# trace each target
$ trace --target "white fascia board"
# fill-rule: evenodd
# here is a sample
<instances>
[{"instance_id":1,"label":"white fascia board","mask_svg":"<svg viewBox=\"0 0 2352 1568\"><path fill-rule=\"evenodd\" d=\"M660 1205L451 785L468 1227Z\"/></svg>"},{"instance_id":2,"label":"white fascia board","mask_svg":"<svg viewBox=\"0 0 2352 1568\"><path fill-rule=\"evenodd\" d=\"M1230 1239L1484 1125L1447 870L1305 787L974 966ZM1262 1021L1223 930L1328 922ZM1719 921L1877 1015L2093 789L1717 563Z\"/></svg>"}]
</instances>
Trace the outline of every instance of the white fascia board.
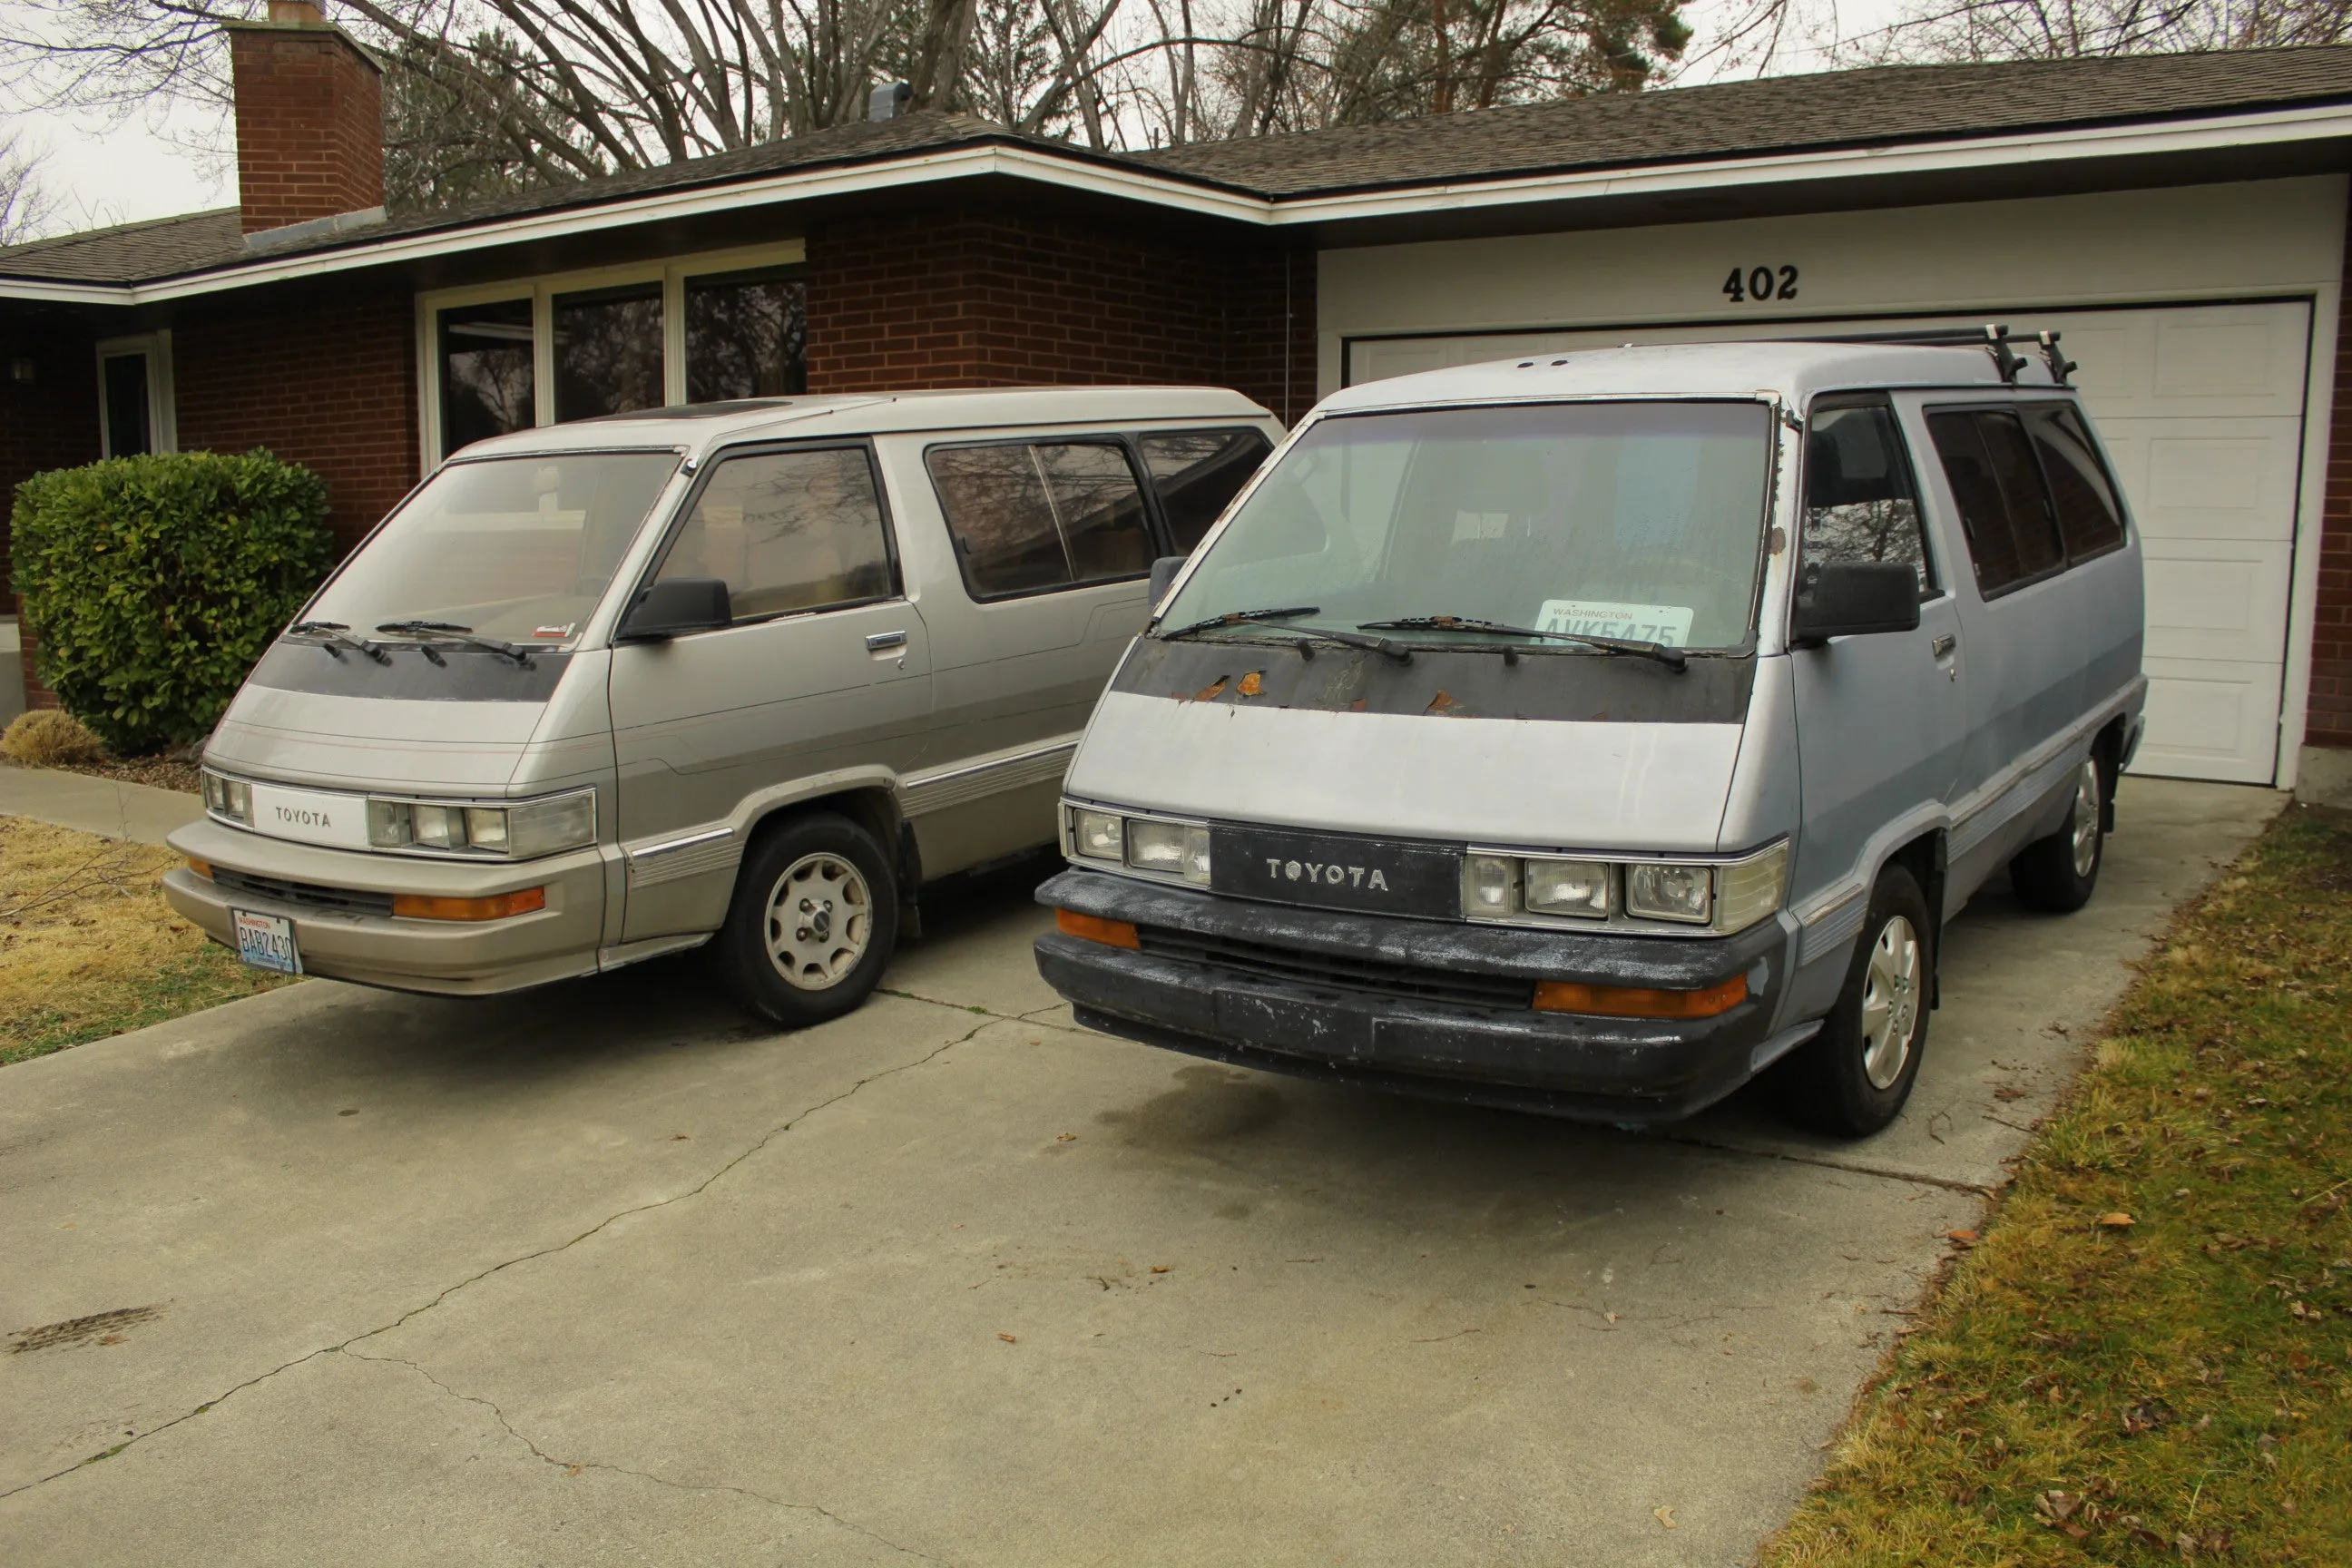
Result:
<instances>
[{"instance_id":1,"label":"white fascia board","mask_svg":"<svg viewBox=\"0 0 2352 1568\"><path fill-rule=\"evenodd\" d=\"M1696 162L1683 164L1457 182L1358 194L1281 199L1272 221L1280 226L1529 204L1887 175L1915 175L2025 163L2082 161L2283 144L2352 137L2352 104L2313 109L2215 117L2192 121L1973 138L1965 141Z\"/></svg>"},{"instance_id":2,"label":"white fascia board","mask_svg":"<svg viewBox=\"0 0 2352 1568\"><path fill-rule=\"evenodd\" d=\"M141 285L100 285L0 279L0 299L136 306L231 290L275 281L414 261L498 245L528 244L617 227L846 194L869 193L994 174L1269 227L1630 195L1892 175L1916 175L2032 163L2077 162L2352 138L2352 104L2137 125L1974 138L1964 141L1706 161L1672 165L1450 182L1359 194L1272 200L1026 148L985 145L948 149L873 164L786 173L706 188L667 192L357 245Z\"/></svg>"}]
</instances>

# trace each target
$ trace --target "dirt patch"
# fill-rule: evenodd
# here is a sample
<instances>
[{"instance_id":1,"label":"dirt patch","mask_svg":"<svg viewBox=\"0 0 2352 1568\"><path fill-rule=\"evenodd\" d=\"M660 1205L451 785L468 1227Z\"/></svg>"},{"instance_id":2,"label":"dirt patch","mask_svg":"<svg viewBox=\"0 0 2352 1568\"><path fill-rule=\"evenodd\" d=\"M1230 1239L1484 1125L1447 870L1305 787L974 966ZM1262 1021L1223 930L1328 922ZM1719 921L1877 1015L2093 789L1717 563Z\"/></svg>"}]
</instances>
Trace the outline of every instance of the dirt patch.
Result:
<instances>
[{"instance_id":1,"label":"dirt patch","mask_svg":"<svg viewBox=\"0 0 2352 1568\"><path fill-rule=\"evenodd\" d=\"M199 768L195 763L160 757L110 759L99 763L56 769L194 795L200 792Z\"/></svg>"}]
</instances>

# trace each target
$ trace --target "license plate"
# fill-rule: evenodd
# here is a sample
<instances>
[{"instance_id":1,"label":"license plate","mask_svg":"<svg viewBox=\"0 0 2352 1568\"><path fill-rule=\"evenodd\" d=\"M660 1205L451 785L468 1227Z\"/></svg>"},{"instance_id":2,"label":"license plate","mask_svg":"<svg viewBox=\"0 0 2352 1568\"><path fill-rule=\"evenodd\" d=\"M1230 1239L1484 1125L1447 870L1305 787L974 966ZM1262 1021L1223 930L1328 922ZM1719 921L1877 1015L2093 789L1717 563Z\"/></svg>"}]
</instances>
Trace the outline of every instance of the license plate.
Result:
<instances>
[{"instance_id":1,"label":"license plate","mask_svg":"<svg viewBox=\"0 0 2352 1568\"><path fill-rule=\"evenodd\" d=\"M300 975L303 972L291 921L288 918L232 909L230 912L239 959L249 966L290 975Z\"/></svg>"}]
</instances>

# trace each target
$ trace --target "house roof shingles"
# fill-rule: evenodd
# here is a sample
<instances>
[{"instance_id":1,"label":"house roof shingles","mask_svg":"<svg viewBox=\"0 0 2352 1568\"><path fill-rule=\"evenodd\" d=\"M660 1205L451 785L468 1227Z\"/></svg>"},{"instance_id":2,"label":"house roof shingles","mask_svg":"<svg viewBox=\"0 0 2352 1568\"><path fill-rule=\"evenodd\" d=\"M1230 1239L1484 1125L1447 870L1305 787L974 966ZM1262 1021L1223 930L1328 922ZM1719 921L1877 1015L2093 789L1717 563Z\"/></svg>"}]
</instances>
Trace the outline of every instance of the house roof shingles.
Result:
<instances>
[{"instance_id":1,"label":"house roof shingles","mask_svg":"<svg viewBox=\"0 0 2352 1568\"><path fill-rule=\"evenodd\" d=\"M411 216L253 253L245 249L234 207L0 248L0 278L114 284L144 281L322 250L801 170L898 160L965 144L1009 144L1279 201L1342 192L1814 150L1911 143L2352 100L2352 45L2114 58L1886 67L1578 99L1124 154L1101 153L963 114L928 112L836 128L728 153Z\"/></svg>"}]
</instances>

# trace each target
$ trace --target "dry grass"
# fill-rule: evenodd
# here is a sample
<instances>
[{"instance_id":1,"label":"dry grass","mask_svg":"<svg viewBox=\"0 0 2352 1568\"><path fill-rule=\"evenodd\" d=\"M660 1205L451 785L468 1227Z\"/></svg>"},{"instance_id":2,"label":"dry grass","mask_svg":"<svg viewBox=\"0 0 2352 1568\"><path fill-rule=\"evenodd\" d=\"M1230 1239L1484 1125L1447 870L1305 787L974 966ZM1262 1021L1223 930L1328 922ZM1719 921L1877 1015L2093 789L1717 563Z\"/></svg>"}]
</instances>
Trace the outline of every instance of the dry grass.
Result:
<instances>
[{"instance_id":1,"label":"dry grass","mask_svg":"<svg viewBox=\"0 0 2352 1568\"><path fill-rule=\"evenodd\" d=\"M283 980L247 968L169 909L159 891L160 878L181 859L167 848L111 839L13 817L0 817L0 1064L12 1063L273 988Z\"/></svg>"},{"instance_id":2,"label":"dry grass","mask_svg":"<svg viewBox=\"0 0 2352 1568\"><path fill-rule=\"evenodd\" d=\"M1816 1490L1761 1556L1769 1568L1967 1564L1998 1568L2191 1563L2352 1564L2352 814L2296 807L2282 817L2230 877L2184 914L2111 1018L2092 1066L2037 1138L1994 1215L1862 1401Z\"/></svg>"},{"instance_id":3,"label":"dry grass","mask_svg":"<svg viewBox=\"0 0 2352 1568\"><path fill-rule=\"evenodd\" d=\"M37 767L78 767L103 762L106 752L97 736L72 716L58 710L37 710L20 714L0 732L0 755L22 765Z\"/></svg>"}]
</instances>

